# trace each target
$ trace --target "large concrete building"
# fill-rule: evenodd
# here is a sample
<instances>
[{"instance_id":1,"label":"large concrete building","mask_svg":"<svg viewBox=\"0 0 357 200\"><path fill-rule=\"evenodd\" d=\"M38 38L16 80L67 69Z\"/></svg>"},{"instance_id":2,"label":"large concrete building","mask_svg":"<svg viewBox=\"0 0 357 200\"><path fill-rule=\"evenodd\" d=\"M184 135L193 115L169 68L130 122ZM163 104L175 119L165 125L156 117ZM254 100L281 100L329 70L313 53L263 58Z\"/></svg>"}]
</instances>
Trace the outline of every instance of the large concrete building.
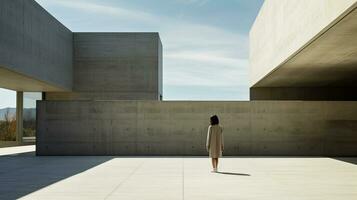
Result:
<instances>
[{"instance_id":1,"label":"large concrete building","mask_svg":"<svg viewBox=\"0 0 357 200\"><path fill-rule=\"evenodd\" d=\"M250 48L251 88L250 92L251 100L357 100L357 93L353 92L357 89L357 19L356 0L282 0L266 0L250 32Z\"/></svg>"},{"instance_id":2,"label":"large concrete building","mask_svg":"<svg viewBox=\"0 0 357 200\"><path fill-rule=\"evenodd\" d=\"M158 33L73 33L64 26L33 0L1 0L0 5L0 45L0 87L20 91L40 91L45 92L45 100L52 100L160 100L162 93L162 46Z\"/></svg>"},{"instance_id":3,"label":"large concrete building","mask_svg":"<svg viewBox=\"0 0 357 200\"><path fill-rule=\"evenodd\" d=\"M46 93L46 100L162 100L162 46L158 33L73 33L73 84L71 92L50 92Z\"/></svg>"},{"instance_id":4,"label":"large concrete building","mask_svg":"<svg viewBox=\"0 0 357 200\"><path fill-rule=\"evenodd\" d=\"M158 33L72 33L32 0L2 0L0 4L1 17L0 22L0 86L18 91L18 97L24 91L39 91L45 94L43 100L37 102L37 155L205 155L205 141L209 117L213 114L219 114L224 129L225 143L225 155L307 155L324 156L341 155L347 156L357 155L357 105L354 90L357 72L356 63L357 45L356 0L266 0L250 32L251 90L251 101L218 101L212 102L162 101L162 47ZM21 100L17 105L21 108ZM16 36L17 40L9 36Z\"/></svg>"}]
</instances>

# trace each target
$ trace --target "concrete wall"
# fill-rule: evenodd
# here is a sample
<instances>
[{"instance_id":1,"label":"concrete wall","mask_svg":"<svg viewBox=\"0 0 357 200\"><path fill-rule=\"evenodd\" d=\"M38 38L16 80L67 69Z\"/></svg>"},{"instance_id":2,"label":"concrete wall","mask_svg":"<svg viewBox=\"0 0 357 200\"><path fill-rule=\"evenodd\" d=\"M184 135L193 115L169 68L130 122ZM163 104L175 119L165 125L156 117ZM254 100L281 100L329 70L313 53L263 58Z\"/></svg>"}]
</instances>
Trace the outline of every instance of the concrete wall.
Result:
<instances>
[{"instance_id":1,"label":"concrete wall","mask_svg":"<svg viewBox=\"0 0 357 200\"><path fill-rule=\"evenodd\" d=\"M0 0L0 67L7 72L11 71L18 76L23 75L23 79L19 78L17 84L7 84L8 81L1 81L1 87L18 90L22 88L22 85L27 83L26 80L31 79L35 81L41 82L40 87L34 87L34 90L71 90L72 86L72 32L60 23L38 4L32 0ZM4 80L12 76L7 75L0 78Z\"/></svg>"},{"instance_id":2,"label":"concrete wall","mask_svg":"<svg viewBox=\"0 0 357 200\"><path fill-rule=\"evenodd\" d=\"M37 108L37 155L208 155L205 151L205 142L209 117L213 114L218 114L224 128L225 150L224 155L280 155L357 156L357 102L285 101L216 102L118 101L38 101Z\"/></svg>"},{"instance_id":3,"label":"concrete wall","mask_svg":"<svg viewBox=\"0 0 357 200\"><path fill-rule=\"evenodd\" d=\"M317 38L319 37L357 6L356 0L266 0L250 32L250 56L251 80L250 85L254 86L261 80L297 54ZM318 66L326 62L338 63L343 66L347 64L343 61L351 54L351 50L345 49L348 53L347 54L343 51L338 51L340 55L331 56L334 60L327 59L319 61L313 64ZM308 55L319 55L325 49L328 55L329 47L335 45L331 50L335 49L337 44L342 42L333 39L323 45L317 45L314 52ZM335 35L331 38L349 38L343 41L348 41L353 44L355 37L351 38L350 35L344 32ZM346 23L348 28L355 30L355 17L350 23ZM289 74L295 77L307 70L307 69ZM350 49L354 49L355 45L351 45ZM307 67L313 68L310 63ZM319 58L316 56L312 56L312 58ZM337 49L343 49L343 46ZM333 81L333 74L331 74L332 79Z\"/></svg>"},{"instance_id":4,"label":"concrete wall","mask_svg":"<svg viewBox=\"0 0 357 200\"><path fill-rule=\"evenodd\" d=\"M163 98L163 67L163 49L162 44L160 38L158 41L158 59L159 63L158 68L158 85L159 83L158 91L159 99L162 100Z\"/></svg>"},{"instance_id":5,"label":"concrete wall","mask_svg":"<svg viewBox=\"0 0 357 200\"><path fill-rule=\"evenodd\" d=\"M115 100L119 99L123 100L158 100L162 91L162 51L161 42L158 33L74 33L74 75L73 92L61 93L46 93L46 100Z\"/></svg>"},{"instance_id":6,"label":"concrete wall","mask_svg":"<svg viewBox=\"0 0 357 200\"><path fill-rule=\"evenodd\" d=\"M319 101L357 101L357 93L351 91L356 91L357 89L356 87L295 87L297 88L289 87L251 87L250 90L250 100L296 100Z\"/></svg>"}]
</instances>

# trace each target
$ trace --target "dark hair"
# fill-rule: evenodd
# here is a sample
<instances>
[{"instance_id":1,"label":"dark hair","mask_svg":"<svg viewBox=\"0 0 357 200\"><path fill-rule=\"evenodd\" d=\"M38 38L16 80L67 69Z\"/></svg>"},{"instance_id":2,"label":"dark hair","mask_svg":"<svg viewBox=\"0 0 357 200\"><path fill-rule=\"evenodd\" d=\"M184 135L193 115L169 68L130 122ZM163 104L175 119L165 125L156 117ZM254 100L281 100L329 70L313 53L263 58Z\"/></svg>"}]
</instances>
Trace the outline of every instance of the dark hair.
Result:
<instances>
[{"instance_id":1,"label":"dark hair","mask_svg":"<svg viewBox=\"0 0 357 200\"><path fill-rule=\"evenodd\" d=\"M219 119L217 115L214 115L210 117L210 121L211 125L214 125L219 124Z\"/></svg>"}]
</instances>

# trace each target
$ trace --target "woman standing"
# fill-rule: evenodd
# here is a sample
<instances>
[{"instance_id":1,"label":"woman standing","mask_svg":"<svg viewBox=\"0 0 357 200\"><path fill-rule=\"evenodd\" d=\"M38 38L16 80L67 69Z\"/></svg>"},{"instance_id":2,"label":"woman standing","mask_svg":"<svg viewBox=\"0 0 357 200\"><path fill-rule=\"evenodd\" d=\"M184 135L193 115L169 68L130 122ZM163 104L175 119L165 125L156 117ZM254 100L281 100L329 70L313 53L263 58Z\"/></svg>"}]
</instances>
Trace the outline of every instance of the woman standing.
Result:
<instances>
[{"instance_id":1,"label":"woman standing","mask_svg":"<svg viewBox=\"0 0 357 200\"><path fill-rule=\"evenodd\" d=\"M219 125L219 121L218 117L215 115L210 118L210 124L211 124L208 128L207 139L206 144L206 148L209 153L209 157L213 158L212 159L213 171L211 172L217 172L218 162L218 158L222 156L222 152L224 149L223 130L221 126Z\"/></svg>"}]
</instances>

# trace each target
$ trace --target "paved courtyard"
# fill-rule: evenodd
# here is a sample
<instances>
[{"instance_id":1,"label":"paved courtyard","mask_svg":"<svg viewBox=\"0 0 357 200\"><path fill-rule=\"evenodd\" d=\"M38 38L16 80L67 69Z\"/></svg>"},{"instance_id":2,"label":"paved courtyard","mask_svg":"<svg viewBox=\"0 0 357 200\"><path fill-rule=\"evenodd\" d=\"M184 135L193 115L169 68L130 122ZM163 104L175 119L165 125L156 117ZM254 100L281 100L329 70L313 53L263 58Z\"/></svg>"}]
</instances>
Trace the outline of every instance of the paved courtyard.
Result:
<instances>
[{"instance_id":1,"label":"paved courtyard","mask_svg":"<svg viewBox=\"0 0 357 200\"><path fill-rule=\"evenodd\" d=\"M136 199L203 199L207 200L214 199L235 200L244 199L260 199L264 200L271 199L302 199L327 200L331 199L346 200L357 199L357 158L314 158L292 157L228 157L221 159L219 173L210 173L210 161L205 157L111 157L107 156L73 157L60 156L52 157L34 157L34 146L0 148L0 199L78 199Z\"/></svg>"}]
</instances>

